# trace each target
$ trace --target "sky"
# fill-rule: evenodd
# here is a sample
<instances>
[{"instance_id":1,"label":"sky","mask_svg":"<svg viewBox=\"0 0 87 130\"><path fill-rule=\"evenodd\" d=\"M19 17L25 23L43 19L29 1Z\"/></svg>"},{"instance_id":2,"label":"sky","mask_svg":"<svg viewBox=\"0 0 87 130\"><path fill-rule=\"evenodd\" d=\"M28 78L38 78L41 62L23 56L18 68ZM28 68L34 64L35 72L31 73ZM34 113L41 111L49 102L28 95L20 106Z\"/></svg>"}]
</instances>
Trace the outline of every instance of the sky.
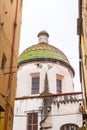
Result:
<instances>
[{"instance_id":1,"label":"sky","mask_svg":"<svg viewBox=\"0 0 87 130\"><path fill-rule=\"evenodd\" d=\"M78 9L78 0L23 0L22 20L21 31L20 46L19 51L19 55L27 48L34 44L38 44L38 40L37 35L40 31L45 30L49 33L49 44L50 44L56 47L61 50L62 50L69 60L72 67L74 68L75 72L74 83L75 91L79 91L81 90L79 78L79 61L78 42L77 27Z\"/></svg>"}]
</instances>

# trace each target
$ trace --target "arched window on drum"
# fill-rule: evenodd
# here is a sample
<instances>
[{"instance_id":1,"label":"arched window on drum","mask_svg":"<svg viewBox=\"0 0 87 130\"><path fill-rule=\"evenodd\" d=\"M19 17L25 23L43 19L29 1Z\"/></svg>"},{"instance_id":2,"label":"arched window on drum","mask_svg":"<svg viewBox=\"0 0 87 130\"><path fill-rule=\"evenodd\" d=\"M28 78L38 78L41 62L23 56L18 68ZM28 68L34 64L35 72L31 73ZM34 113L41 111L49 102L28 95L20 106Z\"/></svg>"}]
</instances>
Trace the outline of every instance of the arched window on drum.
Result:
<instances>
[{"instance_id":1,"label":"arched window on drum","mask_svg":"<svg viewBox=\"0 0 87 130\"><path fill-rule=\"evenodd\" d=\"M67 123L69 124L65 124L61 126L60 130L78 130L80 128L75 124Z\"/></svg>"}]
</instances>

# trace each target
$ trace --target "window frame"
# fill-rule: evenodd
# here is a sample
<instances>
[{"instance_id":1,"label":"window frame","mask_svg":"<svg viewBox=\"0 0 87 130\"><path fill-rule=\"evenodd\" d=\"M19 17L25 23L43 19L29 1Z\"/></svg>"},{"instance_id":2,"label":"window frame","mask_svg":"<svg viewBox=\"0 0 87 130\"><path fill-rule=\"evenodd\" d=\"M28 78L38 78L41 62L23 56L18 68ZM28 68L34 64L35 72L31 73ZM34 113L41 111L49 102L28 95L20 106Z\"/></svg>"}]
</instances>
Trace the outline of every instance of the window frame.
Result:
<instances>
[{"instance_id":1,"label":"window frame","mask_svg":"<svg viewBox=\"0 0 87 130\"><path fill-rule=\"evenodd\" d=\"M62 91L62 81L60 79L56 79L56 85L57 93L61 93Z\"/></svg>"},{"instance_id":2,"label":"window frame","mask_svg":"<svg viewBox=\"0 0 87 130\"><path fill-rule=\"evenodd\" d=\"M38 73L32 73L31 76L31 94L39 94L40 84L40 74Z\"/></svg>"},{"instance_id":3,"label":"window frame","mask_svg":"<svg viewBox=\"0 0 87 130\"><path fill-rule=\"evenodd\" d=\"M58 93L62 93L62 84L64 76L59 74L56 74L56 92ZM58 88L57 80L58 81L59 79L60 84L60 88Z\"/></svg>"},{"instance_id":4,"label":"window frame","mask_svg":"<svg viewBox=\"0 0 87 130\"><path fill-rule=\"evenodd\" d=\"M11 5L12 4L14 0L9 0L11 1Z\"/></svg>"},{"instance_id":5,"label":"window frame","mask_svg":"<svg viewBox=\"0 0 87 130\"><path fill-rule=\"evenodd\" d=\"M3 52L1 64L1 68L3 72L4 74L6 70L6 65L7 59L5 54Z\"/></svg>"},{"instance_id":6,"label":"window frame","mask_svg":"<svg viewBox=\"0 0 87 130\"><path fill-rule=\"evenodd\" d=\"M38 130L38 112L27 113L27 130ZM29 116L31 117L31 119L29 119ZM35 118L37 118L35 119ZM29 121L31 121L29 122ZM36 116L36 117L35 116ZM31 128L30 128L31 127Z\"/></svg>"},{"instance_id":7,"label":"window frame","mask_svg":"<svg viewBox=\"0 0 87 130\"><path fill-rule=\"evenodd\" d=\"M87 55L85 55L85 64L87 70Z\"/></svg>"},{"instance_id":8,"label":"window frame","mask_svg":"<svg viewBox=\"0 0 87 130\"><path fill-rule=\"evenodd\" d=\"M78 130L79 127L75 124L69 123L67 124L65 124L60 127L60 130L65 130L67 129L63 127L67 127L70 128L66 130L72 130L73 127L73 130Z\"/></svg>"},{"instance_id":9,"label":"window frame","mask_svg":"<svg viewBox=\"0 0 87 130\"><path fill-rule=\"evenodd\" d=\"M64 76L57 74L56 77L56 92L58 93L62 93L62 81ZM59 83L58 84L58 82L59 82Z\"/></svg>"}]
</instances>

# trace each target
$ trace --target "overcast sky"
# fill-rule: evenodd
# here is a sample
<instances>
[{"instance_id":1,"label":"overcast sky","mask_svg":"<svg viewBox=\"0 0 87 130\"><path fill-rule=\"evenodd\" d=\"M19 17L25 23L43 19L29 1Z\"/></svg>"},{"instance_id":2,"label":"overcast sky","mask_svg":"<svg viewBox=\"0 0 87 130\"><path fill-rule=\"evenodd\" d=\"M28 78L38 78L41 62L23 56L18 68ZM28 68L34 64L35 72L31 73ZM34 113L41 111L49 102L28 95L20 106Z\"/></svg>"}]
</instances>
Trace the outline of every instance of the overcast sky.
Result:
<instances>
[{"instance_id":1,"label":"overcast sky","mask_svg":"<svg viewBox=\"0 0 87 130\"><path fill-rule=\"evenodd\" d=\"M22 19L21 33L20 46L19 53L20 55L23 51L25 49L30 46L34 44L37 44L38 40L37 35L40 31L45 30L49 33L49 44L50 44L58 48L64 52L64 53L68 58L72 67L74 68L75 72L74 84L75 86L75 91L80 91L79 72L79 63L78 59L79 55L78 48L78 44L77 27L78 9L78 0L23 0L23 4Z\"/></svg>"}]
</instances>

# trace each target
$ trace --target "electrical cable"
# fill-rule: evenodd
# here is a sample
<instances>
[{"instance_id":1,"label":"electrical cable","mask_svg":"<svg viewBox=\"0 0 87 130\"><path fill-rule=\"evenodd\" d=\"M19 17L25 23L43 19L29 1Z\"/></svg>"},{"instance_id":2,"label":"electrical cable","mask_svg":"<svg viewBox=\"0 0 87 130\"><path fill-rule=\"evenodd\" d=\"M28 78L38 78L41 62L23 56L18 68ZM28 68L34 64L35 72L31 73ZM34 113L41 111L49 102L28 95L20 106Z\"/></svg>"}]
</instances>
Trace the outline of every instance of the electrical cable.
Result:
<instances>
[{"instance_id":1,"label":"electrical cable","mask_svg":"<svg viewBox=\"0 0 87 130\"><path fill-rule=\"evenodd\" d=\"M17 66L12 66L14 67L5 67L5 69L13 68L17 68ZM0 68L1 70L3 69L1 68Z\"/></svg>"},{"instance_id":2,"label":"electrical cable","mask_svg":"<svg viewBox=\"0 0 87 130\"><path fill-rule=\"evenodd\" d=\"M67 113L69 114L65 114L53 115L48 115L48 117L59 116L63 116L76 115L81 113ZM15 117L27 117L27 115L12 115ZM42 116L42 115L38 115L38 116ZM47 116L45 115L43 115L43 116Z\"/></svg>"},{"instance_id":3,"label":"electrical cable","mask_svg":"<svg viewBox=\"0 0 87 130\"><path fill-rule=\"evenodd\" d=\"M8 97L3 94L1 92L0 95L6 102L9 106L11 111L10 115L11 114L13 114L13 110L12 107L6 98Z\"/></svg>"},{"instance_id":4,"label":"electrical cable","mask_svg":"<svg viewBox=\"0 0 87 130\"><path fill-rule=\"evenodd\" d=\"M11 43L6 35L4 31L4 29L2 30L3 36L7 42L5 43L9 43L8 44L11 48Z\"/></svg>"},{"instance_id":5,"label":"electrical cable","mask_svg":"<svg viewBox=\"0 0 87 130\"><path fill-rule=\"evenodd\" d=\"M18 68L15 66L11 67L5 67L8 68ZM72 57L74 58L69 58L72 59L76 59L78 57ZM83 57L85 57L84 55ZM0 69L2 69L1 67Z\"/></svg>"},{"instance_id":6,"label":"electrical cable","mask_svg":"<svg viewBox=\"0 0 87 130\"><path fill-rule=\"evenodd\" d=\"M7 68L8 69L12 68L15 69L13 68L18 69L17 66L12 66L14 67L6 67L5 70L5 72ZM10 72L6 72L4 73L0 73L0 75L7 74L11 73ZM3 70L1 67L0 69ZM17 71L17 70L16 69L16 71Z\"/></svg>"},{"instance_id":7,"label":"electrical cable","mask_svg":"<svg viewBox=\"0 0 87 130\"><path fill-rule=\"evenodd\" d=\"M6 39L7 42L10 47L11 47L11 43L6 35L4 31L4 29L2 30L4 39ZM17 57L18 57L15 52L15 48L14 50L14 54L16 62L17 61Z\"/></svg>"}]
</instances>

